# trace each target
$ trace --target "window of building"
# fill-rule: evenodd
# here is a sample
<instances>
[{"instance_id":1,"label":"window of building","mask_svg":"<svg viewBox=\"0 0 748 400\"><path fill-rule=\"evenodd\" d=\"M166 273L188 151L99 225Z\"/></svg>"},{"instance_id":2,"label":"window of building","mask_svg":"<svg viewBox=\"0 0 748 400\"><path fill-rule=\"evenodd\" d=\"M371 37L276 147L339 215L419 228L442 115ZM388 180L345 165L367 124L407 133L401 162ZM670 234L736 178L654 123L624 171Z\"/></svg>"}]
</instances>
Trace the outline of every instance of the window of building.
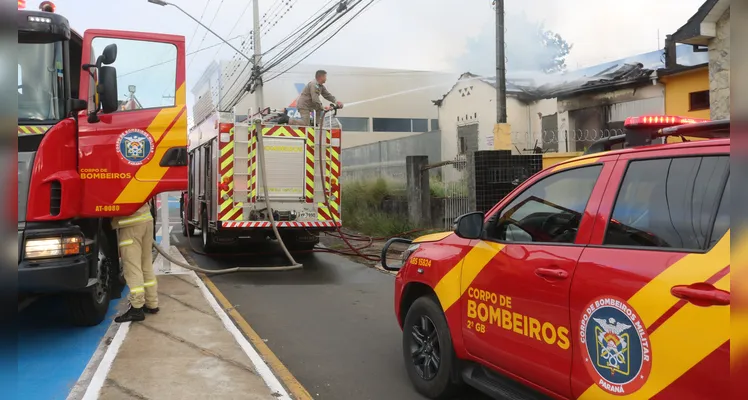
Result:
<instances>
[{"instance_id":1,"label":"window of building","mask_svg":"<svg viewBox=\"0 0 748 400\"><path fill-rule=\"evenodd\" d=\"M369 132L369 118L363 117L337 117L344 131L361 132Z\"/></svg>"},{"instance_id":2,"label":"window of building","mask_svg":"<svg viewBox=\"0 0 748 400\"><path fill-rule=\"evenodd\" d=\"M439 123L438 119L431 119L431 130L438 130L439 128Z\"/></svg>"},{"instance_id":3,"label":"window of building","mask_svg":"<svg viewBox=\"0 0 748 400\"><path fill-rule=\"evenodd\" d=\"M412 122L412 127L411 132L427 132L429 131L428 126L428 119L413 119Z\"/></svg>"},{"instance_id":4,"label":"window of building","mask_svg":"<svg viewBox=\"0 0 748 400\"><path fill-rule=\"evenodd\" d=\"M630 163L622 183L606 233L604 245L635 247L652 247L695 250L702 250L706 248L714 229L723 229L724 219L718 219L718 224L713 223L721 202L725 180L729 171L729 156L724 156L672 158L636 161Z\"/></svg>"},{"instance_id":5,"label":"window of building","mask_svg":"<svg viewBox=\"0 0 748 400\"><path fill-rule=\"evenodd\" d=\"M710 102L709 89L704 91L693 92L689 93L689 111L705 110L710 108Z\"/></svg>"},{"instance_id":6,"label":"window of building","mask_svg":"<svg viewBox=\"0 0 748 400\"><path fill-rule=\"evenodd\" d=\"M595 184L602 169L602 165L594 165L556 173L532 185L517 197L488 224L487 237L504 242L561 243L574 243L579 225Z\"/></svg>"},{"instance_id":7,"label":"window of building","mask_svg":"<svg viewBox=\"0 0 748 400\"><path fill-rule=\"evenodd\" d=\"M373 130L376 132L424 132L428 131L428 119L391 118L373 118Z\"/></svg>"}]
</instances>

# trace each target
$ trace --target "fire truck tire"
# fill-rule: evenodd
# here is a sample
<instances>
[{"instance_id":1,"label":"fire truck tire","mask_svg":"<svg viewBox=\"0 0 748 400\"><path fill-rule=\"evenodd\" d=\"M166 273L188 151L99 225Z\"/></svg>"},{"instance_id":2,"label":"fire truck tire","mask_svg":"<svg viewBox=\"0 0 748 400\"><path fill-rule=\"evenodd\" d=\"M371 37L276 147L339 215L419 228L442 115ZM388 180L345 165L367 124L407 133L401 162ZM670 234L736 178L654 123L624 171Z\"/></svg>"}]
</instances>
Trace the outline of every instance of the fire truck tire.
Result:
<instances>
[{"instance_id":1,"label":"fire truck tire","mask_svg":"<svg viewBox=\"0 0 748 400\"><path fill-rule=\"evenodd\" d=\"M69 293L67 297L67 304L72 323L77 326L94 326L99 324L104 320L109 307L109 303L111 299L111 286L113 283L112 274L117 274L116 265L113 264L110 255L110 249L104 244L99 246L99 255L97 263L98 278L100 283L98 283L84 292ZM101 232L97 238L101 244L107 239Z\"/></svg>"},{"instance_id":2,"label":"fire truck tire","mask_svg":"<svg viewBox=\"0 0 748 400\"><path fill-rule=\"evenodd\" d=\"M458 365L448 325L444 314L436 299L431 295L418 298L411 306L406 315L403 326L403 354L406 368L409 378L418 392L429 399L440 400L452 398L460 388L461 382L457 369ZM438 356L439 360L438 365L434 363L434 356Z\"/></svg>"}]
</instances>

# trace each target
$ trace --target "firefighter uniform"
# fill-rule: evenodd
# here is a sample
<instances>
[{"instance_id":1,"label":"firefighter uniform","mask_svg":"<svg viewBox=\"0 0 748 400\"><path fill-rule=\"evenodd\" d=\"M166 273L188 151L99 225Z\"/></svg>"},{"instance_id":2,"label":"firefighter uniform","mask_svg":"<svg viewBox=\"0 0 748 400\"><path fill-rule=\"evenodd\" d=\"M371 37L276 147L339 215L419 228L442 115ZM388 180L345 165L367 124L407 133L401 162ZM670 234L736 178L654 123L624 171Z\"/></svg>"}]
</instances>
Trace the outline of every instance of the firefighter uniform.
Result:
<instances>
[{"instance_id":1,"label":"firefighter uniform","mask_svg":"<svg viewBox=\"0 0 748 400\"><path fill-rule=\"evenodd\" d=\"M118 243L121 260L123 267L125 280L130 290L128 297L131 307L126 313L115 318L115 322L139 321L145 318L144 312L155 314L158 310L157 282L152 262L153 228L153 219L149 205L147 202L131 216L113 218L112 225L118 232Z\"/></svg>"},{"instance_id":2,"label":"firefighter uniform","mask_svg":"<svg viewBox=\"0 0 748 400\"><path fill-rule=\"evenodd\" d=\"M311 112L316 111L314 126L318 126L323 109L323 103L319 100L320 96L333 103L337 102L336 98L330 93L324 85L313 80L305 86L297 100L297 108L301 116L304 125L309 125Z\"/></svg>"}]
</instances>

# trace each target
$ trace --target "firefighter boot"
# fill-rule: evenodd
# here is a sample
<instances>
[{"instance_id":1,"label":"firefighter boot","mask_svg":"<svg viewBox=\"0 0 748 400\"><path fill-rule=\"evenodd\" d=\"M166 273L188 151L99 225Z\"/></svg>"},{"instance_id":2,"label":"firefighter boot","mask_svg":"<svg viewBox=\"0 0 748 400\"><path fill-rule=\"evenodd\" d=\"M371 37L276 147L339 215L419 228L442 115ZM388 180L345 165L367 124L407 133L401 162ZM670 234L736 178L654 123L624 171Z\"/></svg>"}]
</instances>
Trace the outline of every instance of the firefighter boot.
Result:
<instances>
[{"instance_id":1,"label":"firefighter boot","mask_svg":"<svg viewBox=\"0 0 748 400\"><path fill-rule=\"evenodd\" d=\"M118 323L139 321L143 321L145 318L145 314L143 308L136 308L131 306L126 312L119 316L113 320Z\"/></svg>"},{"instance_id":2,"label":"firefighter boot","mask_svg":"<svg viewBox=\"0 0 748 400\"><path fill-rule=\"evenodd\" d=\"M160 311L159 307L151 308L145 306L144 305L143 310L145 313L154 314L158 313Z\"/></svg>"}]
</instances>

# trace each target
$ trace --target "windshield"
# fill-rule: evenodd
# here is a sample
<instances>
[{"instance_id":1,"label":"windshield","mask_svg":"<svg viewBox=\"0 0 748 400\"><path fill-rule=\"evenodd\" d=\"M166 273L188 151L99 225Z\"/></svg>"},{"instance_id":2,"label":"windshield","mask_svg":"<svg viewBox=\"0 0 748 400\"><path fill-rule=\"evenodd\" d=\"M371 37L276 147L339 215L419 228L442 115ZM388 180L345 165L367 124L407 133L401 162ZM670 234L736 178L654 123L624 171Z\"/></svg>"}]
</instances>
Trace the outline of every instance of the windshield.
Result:
<instances>
[{"instance_id":1,"label":"windshield","mask_svg":"<svg viewBox=\"0 0 748 400\"><path fill-rule=\"evenodd\" d=\"M58 120L62 118L64 85L62 46L62 42L52 43L19 43L18 47L18 121L43 121Z\"/></svg>"}]
</instances>

